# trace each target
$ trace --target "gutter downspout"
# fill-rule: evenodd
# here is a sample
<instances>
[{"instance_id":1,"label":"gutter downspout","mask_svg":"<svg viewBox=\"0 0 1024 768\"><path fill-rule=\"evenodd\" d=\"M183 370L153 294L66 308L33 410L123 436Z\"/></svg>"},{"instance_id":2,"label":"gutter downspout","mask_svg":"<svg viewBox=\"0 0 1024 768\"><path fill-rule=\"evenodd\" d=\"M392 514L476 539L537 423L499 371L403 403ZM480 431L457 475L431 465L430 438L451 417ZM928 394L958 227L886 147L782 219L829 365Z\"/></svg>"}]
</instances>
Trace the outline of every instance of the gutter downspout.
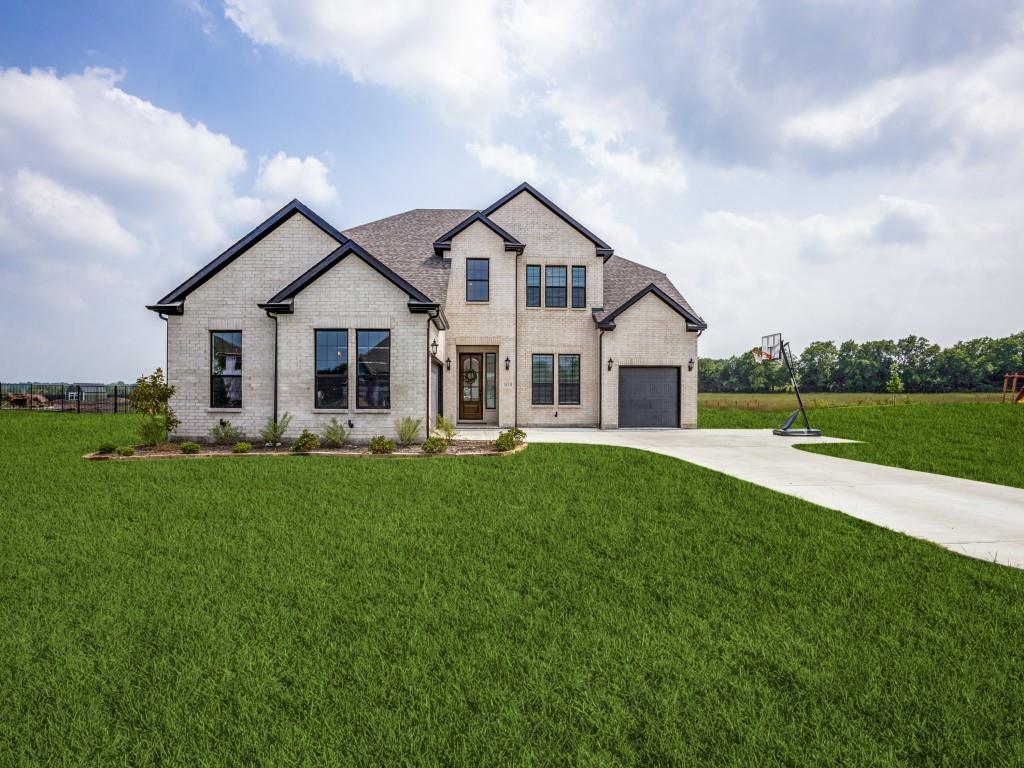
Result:
<instances>
[{"instance_id":1,"label":"gutter downspout","mask_svg":"<svg viewBox=\"0 0 1024 768\"><path fill-rule=\"evenodd\" d=\"M603 353L603 337L605 330L600 328L599 333L599 355L598 359L599 389L599 419L598 428L603 430L603 376L604 372Z\"/></svg>"},{"instance_id":2,"label":"gutter downspout","mask_svg":"<svg viewBox=\"0 0 1024 768\"><path fill-rule=\"evenodd\" d=\"M431 323L439 316L440 310L428 310L426 329L426 384L425 388L426 392L425 435L429 437L431 432L430 427L430 420L431 400L430 396L432 367L432 357L430 349L430 331Z\"/></svg>"},{"instance_id":3,"label":"gutter downspout","mask_svg":"<svg viewBox=\"0 0 1024 768\"><path fill-rule=\"evenodd\" d=\"M278 315L272 314L270 310L266 310L267 316L273 319L275 324L274 343L274 365L273 388L273 421L276 426L278 419Z\"/></svg>"},{"instance_id":4,"label":"gutter downspout","mask_svg":"<svg viewBox=\"0 0 1024 768\"><path fill-rule=\"evenodd\" d=\"M519 329L518 296L519 274L519 258L524 255L525 246L516 252L514 274L515 272L514 301L514 359L515 371L514 369L513 404L514 409L513 418L513 428L518 428L518 405L519 395L518 384L519 372L518 345ZM525 259L523 259L524 273L525 278Z\"/></svg>"}]
</instances>

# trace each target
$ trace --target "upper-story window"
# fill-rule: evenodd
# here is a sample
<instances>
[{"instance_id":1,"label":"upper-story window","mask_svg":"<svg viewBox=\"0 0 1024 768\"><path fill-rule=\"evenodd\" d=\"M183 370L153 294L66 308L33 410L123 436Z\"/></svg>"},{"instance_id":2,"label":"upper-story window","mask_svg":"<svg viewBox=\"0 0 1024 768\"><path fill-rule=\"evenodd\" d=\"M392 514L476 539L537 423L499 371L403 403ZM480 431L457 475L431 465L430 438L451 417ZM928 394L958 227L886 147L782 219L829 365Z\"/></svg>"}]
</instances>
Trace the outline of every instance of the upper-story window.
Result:
<instances>
[{"instance_id":1,"label":"upper-story window","mask_svg":"<svg viewBox=\"0 0 1024 768\"><path fill-rule=\"evenodd\" d=\"M348 407L348 331L343 329L319 330L315 331L315 398L314 407L321 409L343 409Z\"/></svg>"},{"instance_id":2,"label":"upper-story window","mask_svg":"<svg viewBox=\"0 0 1024 768\"><path fill-rule=\"evenodd\" d=\"M466 301L471 302L489 302L489 259L483 258L468 258L466 262Z\"/></svg>"},{"instance_id":3,"label":"upper-story window","mask_svg":"<svg viewBox=\"0 0 1024 768\"><path fill-rule=\"evenodd\" d=\"M211 331L211 408L241 408L242 402L241 370L242 366L242 331Z\"/></svg>"},{"instance_id":4,"label":"upper-story window","mask_svg":"<svg viewBox=\"0 0 1024 768\"><path fill-rule=\"evenodd\" d=\"M572 308L584 308L586 305L586 266L572 266Z\"/></svg>"},{"instance_id":5,"label":"upper-story window","mask_svg":"<svg viewBox=\"0 0 1024 768\"><path fill-rule=\"evenodd\" d=\"M527 265L526 270L526 307L541 307L541 269L539 265Z\"/></svg>"},{"instance_id":6,"label":"upper-story window","mask_svg":"<svg viewBox=\"0 0 1024 768\"><path fill-rule=\"evenodd\" d=\"M357 409L390 409L390 355L391 339L389 330L357 330Z\"/></svg>"},{"instance_id":7,"label":"upper-story window","mask_svg":"<svg viewBox=\"0 0 1024 768\"><path fill-rule=\"evenodd\" d=\"M545 277L545 306L550 307L566 307L567 293L567 267L563 265L561 266L547 266Z\"/></svg>"}]
</instances>

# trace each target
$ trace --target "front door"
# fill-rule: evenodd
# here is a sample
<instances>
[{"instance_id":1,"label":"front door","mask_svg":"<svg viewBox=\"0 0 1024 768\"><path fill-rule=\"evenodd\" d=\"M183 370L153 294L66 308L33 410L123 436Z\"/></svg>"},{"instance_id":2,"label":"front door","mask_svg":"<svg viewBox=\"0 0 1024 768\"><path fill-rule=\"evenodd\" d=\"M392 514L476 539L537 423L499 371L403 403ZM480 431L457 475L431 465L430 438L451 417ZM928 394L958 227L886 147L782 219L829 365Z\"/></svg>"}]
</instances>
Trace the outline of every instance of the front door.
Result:
<instances>
[{"instance_id":1,"label":"front door","mask_svg":"<svg viewBox=\"0 0 1024 768\"><path fill-rule=\"evenodd\" d=\"M483 419L482 396L482 367L483 355L479 353L462 353L460 357L459 373L460 377L459 386L460 395L459 406L459 418L463 420L479 420Z\"/></svg>"}]
</instances>

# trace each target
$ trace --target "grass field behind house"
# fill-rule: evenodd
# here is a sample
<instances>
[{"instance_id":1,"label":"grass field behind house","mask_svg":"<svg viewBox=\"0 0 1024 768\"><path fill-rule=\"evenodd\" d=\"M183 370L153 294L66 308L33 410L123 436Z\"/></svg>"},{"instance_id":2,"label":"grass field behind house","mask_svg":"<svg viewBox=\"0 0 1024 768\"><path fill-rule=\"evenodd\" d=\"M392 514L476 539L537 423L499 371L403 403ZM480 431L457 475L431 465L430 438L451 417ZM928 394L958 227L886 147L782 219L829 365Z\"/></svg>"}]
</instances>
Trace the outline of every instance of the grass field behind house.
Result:
<instances>
[{"instance_id":1,"label":"grass field behind house","mask_svg":"<svg viewBox=\"0 0 1024 768\"><path fill-rule=\"evenodd\" d=\"M1024 406L994 403L950 404L809 408L810 421L827 435L863 441L859 444L805 445L801 449L852 459L1019 487L1024 487ZM779 426L789 413L790 405L783 411L700 408L698 425L707 428L766 428ZM780 438L790 440L800 446L799 438Z\"/></svg>"},{"instance_id":2,"label":"grass field behind house","mask_svg":"<svg viewBox=\"0 0 1024 768\"><path fill-rule=\"evenodd\" d=\"M667 457L598 446L533 445L517 457L414 460L295 457L86 463L79 456L104 441L131 442L131 417L3 413L0 426L0 765L670 765L1013 765L1024 757L1024 572L971 559Z\"/></svg>"},{"instance_id":3,"label":"grass field behind house","mask_svg":"<svg viewBox=\"0 0 1024 768\"><path fill-rule=\"evenodd\" d=\"M698 395L699 407L704 408L767 411L792 410L796 405L795 395L791 393L702 393ZM893 405L893 396L885 393L805 393L803 397L806 406L810 408L824 408L852 406ZM998 392L954 392L950 393L926 393L900 394L896 396L896 405L961 403L1000 403L1003 395Z\"/></svg>"}]
</instances>

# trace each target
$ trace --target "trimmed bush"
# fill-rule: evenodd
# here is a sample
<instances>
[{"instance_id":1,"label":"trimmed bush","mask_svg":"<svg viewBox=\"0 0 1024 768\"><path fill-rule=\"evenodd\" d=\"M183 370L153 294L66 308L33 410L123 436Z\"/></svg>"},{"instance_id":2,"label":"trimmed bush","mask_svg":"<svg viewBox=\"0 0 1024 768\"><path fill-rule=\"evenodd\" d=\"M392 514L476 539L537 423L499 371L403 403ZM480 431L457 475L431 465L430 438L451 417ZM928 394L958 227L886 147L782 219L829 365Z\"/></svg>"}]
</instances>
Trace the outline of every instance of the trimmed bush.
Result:
<instances>
[{"instance_id":1,"label":"trimmed bush","mask_svg":"<svg viewBox=\"0 0 1024 768\"><path fill-rule=\"evenodd\" d=\"M260 434L261 438L266 446L279 446L293 418L289 412L284 412L276 422L272 417L268 418L265 426Z\"/></svg>"},{"instance_id":2,"label":"trimmed bush","mask_svg":"<svg viewBox=\"0 0 1024 768\"><path fill-rule=\"evenodd\" d=\"M414 419L411 417L404 417L395 420L395 428L399 441L403 445L408 445L414 442L419 435L422 424L422 419Z\"/></svg>"},{"instance_id":3,"label":"trimmed bush","mask_svg":"<svg viewBox=\"0 0 1024 768\"><path fill-rule=\"evenodd\" d=\"M394 452L396 448L395 441L382 435L379 435L372 438L369 445L370 452L374 454L390 454Z\"/></svg>"},{"instance_id":4,"label":"trimmed bush","mask_svg":"<svg viewBox=\"0 0 1024 768\"><path fill-rule=\"evenodd\" d=\"M449 443L456 437L457 433L456 426L452 420L444 416L440 416L437 418L435 431Z\"/></svg>"},{"instance_id":5,"label":"trimmed bush","mask_svg":"<svg viewBox=\"0 0 1024 768\"><path fill-rule=\"evenodd\" d=\"M115 452L116 446L112 443L102 443L98 448L96 452L99 454L110 454Z\"/></svg>"},{"instance_id":6,"label":"trimmed bush","mask_svg":"<svg viewBox=\"0 0 1024 768\"><path fill-rule=\"evenodd\" d=\"M320 439L316 434L305 428L298 438L292 443L291 450L296 453L307 453L318 448L320 444Z\"/></svg>"},{"instance_id":7,"label":"trimmed bush","mask_svg":"<svg viewBox=\"0 0 1024 768\"><path fill-rule=\"evenodd\" d=\"M135 452L134 448L131 446L123 446L116 449L117 454L122 457L133 456Z\"/></svg>"},{"instance_id":8,"label":"trimmed bush","mask_svg":"<svg viewBox=\"0 0 1024 768\"><path fill-rule=\"evenodd\" d=\"M180 444L180 451L184 454L195 454L200 453L201 447L197 442L187 441Z\"/></svg>"},{"instance_id":9,"label":"trimmed bush","mask_svg":"<svg viewBox=\"0 0 1024 768\"><path fill-rule=\"evenodd\" d=\"M522 430L517 428L513 428L500 433L494 444L496 450L502 452L506 452L514 449L524 441L526 436Z\"/></svg>"},{"instance_id":10,"label":"trimmed bush","mask_svg":"<svg viewBox=\"0 0 1024 768\"><path fill-rule=\"evenodd\" d=\"M322 441L327 447L338 448L344 445L347 440L349 433L347 428L337 421L337 417L333 417L323 430L322 435Z\"/></svg>"},{"instance_id":11,"label":"trimmed bush","mask_svg":"<svg viewBox=\"0 0 1024 768\"><path fill-rule=\"evenodd\" d=\"M436 435L432 435L426 439L422 445L423 452L433 454L443 453L447 451L449 444L443 437Z\"/></svg>"},{"instance_id":12,"label":"trimmed bush","mask_svg":"<svg viewBox=\"0 0 1024 768\"><path fill-rule=\"evenodd\" d=\"M216 443L220 445L231 445L239 441L242 435L240 430L231 425L230 421L221 419L219 424L212 428L209 434Z\"/></svg>"},{"instance_id":13,"label":"trimmed bush","mask_svg":"<svg viewBox=\"0 0 1024 768\"><path fill-rule=\"evenodd\" d=\"M243 441L241 441L234 444L232 448L232 452L238 454L242 453L246 453L250 451L252 447L250 443Z\"/></svg>"}]
</instances>

